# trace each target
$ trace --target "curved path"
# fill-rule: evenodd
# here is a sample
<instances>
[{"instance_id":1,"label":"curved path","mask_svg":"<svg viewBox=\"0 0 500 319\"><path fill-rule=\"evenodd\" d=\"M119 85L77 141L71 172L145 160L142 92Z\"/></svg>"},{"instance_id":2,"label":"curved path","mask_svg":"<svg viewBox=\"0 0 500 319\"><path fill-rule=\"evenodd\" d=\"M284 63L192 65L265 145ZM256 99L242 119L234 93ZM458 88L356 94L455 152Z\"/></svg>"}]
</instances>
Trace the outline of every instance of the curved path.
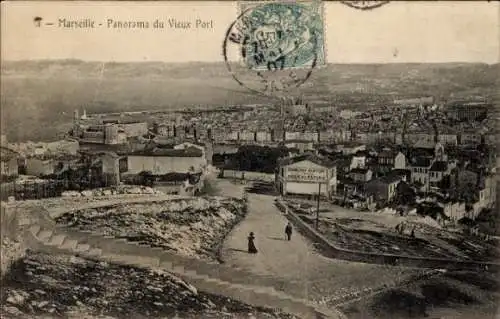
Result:
<instances>
[{"instance_id":1,"label":"curved path","mask_svg":"<svg viewBox=\"0 0 500 319\"><path fill-rule=\"evenodd\" d=\"M307 300L300 298L296 298L267 285L267 276L258 276L240 269L179 255L157 248L90 232L73 231L64 227L56 227L50 218L59 215L64 209L52 209L44 213L42 207L33 207L33 211L27 212L21 216L20 231L26 234L25 240L27 247L37 250L53 253L63 252L76 253L83 256L132 266L166 270L175 274L204 291L240 300L252 305L284 309L283 311L295 314L305 319L315 319L320 318L339 319L344 317L340 312L328 310L318 305L313 305ZM91 203L77 207L89 206L94 207L114 205L116 201L105 200L100 203ZM148 202L165 200L161 196L130 200L127 202Z\"/></svg>"},{"instance_id":2,"label":"curved path","mask_svg":"<svg viewBox=\"0 0 500 319\"><path fill-rule=\"evenodd\" d=\"M320 303L330 302L346 295L359 293L375 287L386 286L394 286L408 275L414 274L414 270L408 268L368 264L326 258L316 252L311 242L295 231L290 242L285 240L284 229L288 220L278 209L274 204L274 197L265 195L248 194L249 211L247 216L230 234L227 238L223 248L222 259L229 265L240 268L255 274L269 276L269 285L290 295ZM247 237L250 231L255 233L255 242L259 253L255 255L247 254Z\"/></svg>"}]
</instances>

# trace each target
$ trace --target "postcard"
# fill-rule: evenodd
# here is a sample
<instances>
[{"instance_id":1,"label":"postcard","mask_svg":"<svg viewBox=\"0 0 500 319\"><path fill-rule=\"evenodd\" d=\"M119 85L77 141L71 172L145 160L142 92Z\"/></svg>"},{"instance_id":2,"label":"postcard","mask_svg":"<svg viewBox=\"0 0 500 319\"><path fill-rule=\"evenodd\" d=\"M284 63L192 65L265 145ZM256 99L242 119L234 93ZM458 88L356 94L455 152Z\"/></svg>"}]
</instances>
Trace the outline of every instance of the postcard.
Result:
<instances>
[{"instance_id":1,"label":"postcard","mask_svg":"<svg viewBox=\"0 0 500 319\"><path fill-rule=\"evenodd\" d=\"M1 221L1 318L179 318L346 319L495 318L499 317L500 221L496 173L497 128L500 81L500 3L492 1L326 1L316 0L210 1L7 1L1 3L1 102L0 181Z\"/></svg>"}]
</instances>

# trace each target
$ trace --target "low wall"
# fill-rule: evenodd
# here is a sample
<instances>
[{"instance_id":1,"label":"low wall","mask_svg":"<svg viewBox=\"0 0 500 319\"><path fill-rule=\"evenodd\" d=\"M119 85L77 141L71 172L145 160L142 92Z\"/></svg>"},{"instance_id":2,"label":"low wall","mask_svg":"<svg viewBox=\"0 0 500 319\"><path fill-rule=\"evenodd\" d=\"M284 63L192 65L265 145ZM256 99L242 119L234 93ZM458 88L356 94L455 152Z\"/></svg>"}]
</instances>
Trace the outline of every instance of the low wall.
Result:
<instances>
[{"instance_id":1,"label":"low wall","mask_svg":"<svg viewBox=\"0 0 500 319\"><path fill-rule=\"evenodd\" d=\"M233 221L233 222L228 229L221 239L217 248L216 255L216 260L221 264L225 263L225 261L223 257L223 253L224 243L226 239L231 233L247 216L246 216L248 212L248 198L244 195L244 200L245 202L243 207L244 213L241 217Z\"/></svg>"},{"instance_id":2,"label":"low wall","mask_svg":"<svg viewBox=\"0 0 500 319\"><path fill-rule=\"evenodd\" d=\"M257 172L246 171L232 170L223 170L222 169L221 174L223 178L231 178L248 180L253 181L262 181L273 182L275 179L275 175L273 174Z\"/></svg>"},{"instance_id":3,"label":"low wall","mask_svg":"<svg viewBox=\"0 0 500 319\"><path fill-rule=\"evenodd\" d=\"M288 208L285 203L280 202L275 203L279 209L287 212L286 217L298 227L299 232L316 242L327 257L359 262L382 264L389 264L403 266L425 268L468 269L476 269L480 268L484 269L486 265L490 271L500 271L500 264L491 262L471 261L450 259L432 258L386 254L377 254L346 249L337 246L332 243L324 236L318 232L312 227L306 223L294 212L292 208Z\"/></svg>"},{"instance_id":4,"label":"low wall","mask_svg":"<svg viewBox=\"0 0 500 319\"><path fill-rule=\"evenodd\" d=\"M1 228L0 271L0 278L3 278L5 274L9 271L12 264L14 262L18 259L24 256L26 244L23 241L23 237L18 224L18 220L16 214L12 211L9 212L6 206L2 204L0 208Z\"/></svg>"}]
</instances>

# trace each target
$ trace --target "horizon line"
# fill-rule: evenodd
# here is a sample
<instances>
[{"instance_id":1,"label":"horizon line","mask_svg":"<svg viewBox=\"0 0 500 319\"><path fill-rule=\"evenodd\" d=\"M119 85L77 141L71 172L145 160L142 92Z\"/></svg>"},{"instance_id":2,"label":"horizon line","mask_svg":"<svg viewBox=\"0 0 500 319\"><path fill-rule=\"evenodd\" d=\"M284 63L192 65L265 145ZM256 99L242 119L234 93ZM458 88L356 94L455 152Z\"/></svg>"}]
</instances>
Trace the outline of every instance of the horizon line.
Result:
<instances>
[{"instance_id":1,"label":"horizon line","mask_svg":"<svg viewBox=\"0 0 500 319\"><path fill-rule=\"evenodd\" d=\"M132 60L128 61L102 60L88 60L72 58L42 58L38 59L21 59L17 60L1 59L1 63L10 63L15 62L19 63L26 62L59 62L63 61L70 62L97 63L122 64L134 64L132 63L141 64L153 63L172 64L197 64L201 63L210 64L224 64L224 61L170 61L153 60L147 61L143 60L137 61ZM500 62L469 61L459 61L437 62L413 61L393 61L391 62L326 62L325 65L378 65L401 64L480 64L492 66L500 64Z\"/></svg>"}]
</instances>

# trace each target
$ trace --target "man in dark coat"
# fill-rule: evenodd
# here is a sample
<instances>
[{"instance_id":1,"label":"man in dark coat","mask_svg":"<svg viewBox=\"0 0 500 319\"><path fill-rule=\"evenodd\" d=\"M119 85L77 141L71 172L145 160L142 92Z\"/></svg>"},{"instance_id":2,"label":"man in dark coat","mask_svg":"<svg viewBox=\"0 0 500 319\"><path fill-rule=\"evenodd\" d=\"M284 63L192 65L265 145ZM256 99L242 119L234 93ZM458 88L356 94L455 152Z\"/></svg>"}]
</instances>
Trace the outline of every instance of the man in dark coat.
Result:
<instances>
[{"instance_id":1,"label":"man in dark coat","mask_svg":"<svg viewBox=\"0 0 500 319\"><path fill-rule=\"evenodd\" d=\"M285 233L287 237L288 242L289 241L291 240L292 230L292 226L290 222L289 222L285 228Z\"/></svg>"}]
</instances>

